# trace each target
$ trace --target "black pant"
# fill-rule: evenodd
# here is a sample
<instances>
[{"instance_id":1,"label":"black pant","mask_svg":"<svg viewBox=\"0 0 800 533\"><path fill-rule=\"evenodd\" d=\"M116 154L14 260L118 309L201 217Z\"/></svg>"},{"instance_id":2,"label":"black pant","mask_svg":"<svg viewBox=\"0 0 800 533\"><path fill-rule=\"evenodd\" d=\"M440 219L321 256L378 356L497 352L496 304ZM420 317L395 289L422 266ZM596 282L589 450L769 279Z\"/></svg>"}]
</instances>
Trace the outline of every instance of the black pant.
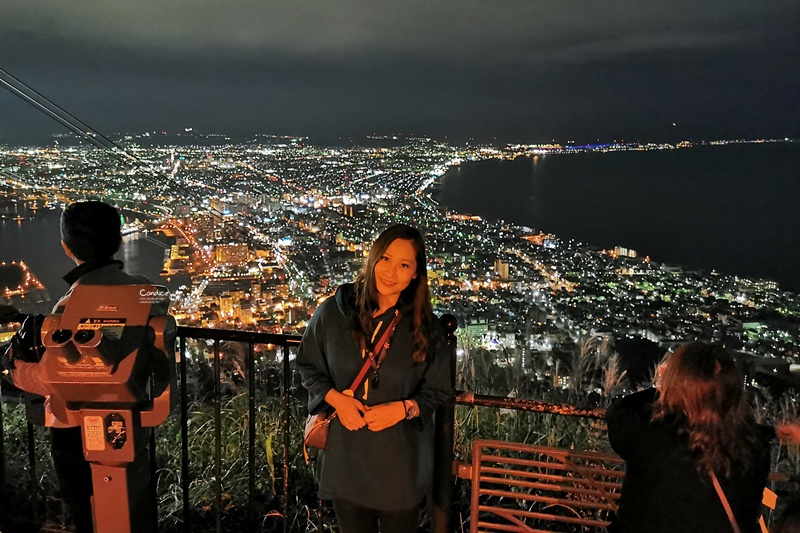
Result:
<instances>
[{"instance_id":1,"label":"black pant","mask_svg":"<svg viewBox=\"0 0 800 533\"><path fill-rule=\"evenodd\" d=\"M413 533L417 531L420 507L418 506L408 510L394 511L381 511L367 508L345 500L333 500L334 509L340 529L342 533Z\"/></svg>"},{"instance_id":2,"label":"black pant","mask_svg":"<svg viewBox=\"0 0 800 533\"><path fill-rule=\"evenodd\" d=\"M80 427L51 428L52 457L62 498L75 525L76 533L94 533L91 503L92 489L92 479L90 465L84 458Z\"/></svg>"}]
</instances>

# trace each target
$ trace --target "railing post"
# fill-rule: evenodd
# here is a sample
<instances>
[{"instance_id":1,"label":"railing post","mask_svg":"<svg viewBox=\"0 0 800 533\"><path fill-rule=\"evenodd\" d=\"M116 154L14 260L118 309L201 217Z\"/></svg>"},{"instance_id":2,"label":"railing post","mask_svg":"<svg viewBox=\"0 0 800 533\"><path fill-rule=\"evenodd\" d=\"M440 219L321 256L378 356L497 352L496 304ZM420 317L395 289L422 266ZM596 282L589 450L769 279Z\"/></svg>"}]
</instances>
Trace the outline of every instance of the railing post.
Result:
<instances>
[{"instance_id":1,"label":"railing post","mask_svg":"<svg viewBox=\"0 0 800 533\"><path fill-rule=\"evenodd\" d=\"M438 408L435 415L433 502L433 533L448 533L450 529L450 519L452 496L452 474L455 414L455 398L449 398L447 402ZM457 328L457 320L453 315L447 314L439 318L447 334L448 355L451 360L451 384L455 390L456 347L456 341L455 332Z\"/></svg>"},{"instance_id":2,"label":"railing post","mask_svg":"<svg viewBox=\"0 0 800 533\"><path fill-rule=\"evenodd\" d=\"M189 473L188 440L188 396L186 388L187 378L186 343L186 338L183 334L180 338L180 400L181 434L181 477L183 509L183 532L189 533L190 529L190 507L189 488L190 484Z\"/></svg>"},{"instance_id":3,"label":"railing post","mask_svg":"<svg viewBox=\"0 0 800 533\"><path fill-rule=\"evenodd\" d=\"M252 526L255 520L255 509L254 505L255 497L255 473L256 467L255 463L256 421L256 388L254 350L254 346L252 342L248 344L247 376L248 388L248 494L248 522Z\"/></svg>"},{"instance_id":4,"label":"railing post","mask_svg":"<svg viewBox=\"0 0 800 533\"><path fill-rule=\"evenodd\" d=\"M222 528L221 520L222 516L222 487L221 483L222 469L222 461L221 448L222 444L221 411L221 385L220 342L217 338L214 342L214 360L213 364L214 374L214 413L215 435L215 462L214 475L215 481L214 485L215 489L215 517L216 533L222 533Z\"/></svg>"},{"instance_id":5,"label":"railing post","mask_svg":"<svg viewBox=\"0 0 800 533\"><path fill-rule=\"evenodd\" d=\"M27 426L28 458L29 464L29 473L30 493L34 495L37 505L39 502L39 486L36 466L35 439L34 426L28 421Z\"/></svg>"},{"instance_id":6,"label":"railing post","mask_svg":"<svg viewBox=\"0 0 800 533\"><path fill-rule=\"evenodd\" d=\"M149 434L149 467L150 471L149 496L152 503L152 508L150 520L154 531L158 531L158 501L157 482L156 437L155 428L150 427L148 432ZM152 379L151 384L152 387Z\"/></svg>"},{"instance_id":7,"label":"railing post","mask_svg":"<svg viewBox=\"0 0 800 533\"><path fill-rule=\"evenodd\" d=\"M288 515L289 511L289 465L290 424L291 376L289 356L289 345L283 345L283 381L284 387L283 410L283 427L284 431L283 460L283 491L282 496L283 518L283 529L284 533L289 533L290 520Z\"/></svg>"}]
</instances>

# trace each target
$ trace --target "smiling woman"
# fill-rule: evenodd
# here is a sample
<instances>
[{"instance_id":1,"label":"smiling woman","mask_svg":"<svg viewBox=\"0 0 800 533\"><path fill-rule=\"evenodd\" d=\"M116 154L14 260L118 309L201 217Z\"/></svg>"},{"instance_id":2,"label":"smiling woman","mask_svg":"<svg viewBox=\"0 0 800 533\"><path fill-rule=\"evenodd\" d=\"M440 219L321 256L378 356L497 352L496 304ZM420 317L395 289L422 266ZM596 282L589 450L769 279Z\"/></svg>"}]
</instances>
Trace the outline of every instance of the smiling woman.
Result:
<instances>
[{"instance_id":1,"label":"smiling woman","mask_svg":"<svg viewBox=\"0 0 800 533\"><path fill-rule=\"evenodd\" d=\"M326 448L321 454L319 472L319 498L332 500L342 533L358 532L408 533L416 530L423 501L432 481L433 449L433 414L438 405L453 395L448 358L442 334L432 313L427 278L424 244L418 230L404 225L389 227L374 243L363 271L354 283L344 285L318 308L308 325L298 353L297 364L309 396L310 414L336 411L330 430Z\"/></svg>"},{"instance_id":2,"label":"smiling woman","mask_svg":"<svg viewBox=\"0 0 800 533\"><path fill-rule=\"evenodd\" d=\"M416 252L413 241L400 238L396 238L391 243L375 265L374 270L379 309L374 314L379 315L395 305L401 294L417 276Z\"/></svg>"}]
</instances>

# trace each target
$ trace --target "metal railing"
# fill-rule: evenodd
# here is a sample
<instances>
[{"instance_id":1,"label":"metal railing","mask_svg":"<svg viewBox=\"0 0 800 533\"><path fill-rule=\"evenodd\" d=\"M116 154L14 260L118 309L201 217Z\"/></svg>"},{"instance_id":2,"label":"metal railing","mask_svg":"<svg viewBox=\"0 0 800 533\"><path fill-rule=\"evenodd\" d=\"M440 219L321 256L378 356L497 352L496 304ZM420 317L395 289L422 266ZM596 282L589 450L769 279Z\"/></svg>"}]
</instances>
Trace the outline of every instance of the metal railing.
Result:
<instances>
[{"instance_id":1,"label":"metal railing","mask_svg":"<svg viewBox=\"0 0 800 533\"><path fill-rule=\"evenodd\" d=\"M255 470L256 430L255 424L256 400L255 346L269 344L279 347L282 353L283 387L283 408L282 412L283 446L282 507L284 531L289 531L288 511L289 505L289 449L291 436L290 419L292 372L289 348L299 346L302 337L278 334L185 327L178 327L179 347L180 416L181 424L181 471L184 531L189 531L191 522L190 487L191 481L188 448L189 450L187 375L187 339L208 340L213 342L213 365L214 385L213 396L215 433L214 437L215 531L222 532L222 461L221 408L222 402L220 341L247 343L246 370L248 397L248 510L250 521L254 519L254 500L256 492ZM156 453L152 445L150 453Z\"/></svg>"}]
</instances>

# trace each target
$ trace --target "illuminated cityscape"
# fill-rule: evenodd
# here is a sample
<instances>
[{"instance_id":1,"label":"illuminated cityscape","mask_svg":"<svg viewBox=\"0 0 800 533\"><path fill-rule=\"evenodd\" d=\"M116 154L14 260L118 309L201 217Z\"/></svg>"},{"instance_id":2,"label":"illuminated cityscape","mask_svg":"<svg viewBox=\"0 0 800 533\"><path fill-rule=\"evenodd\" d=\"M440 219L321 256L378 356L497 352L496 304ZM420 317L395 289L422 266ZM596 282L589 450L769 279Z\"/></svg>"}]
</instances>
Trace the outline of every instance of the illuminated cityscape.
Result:
<instances>
[{"instance_id":1,"label":"illuminated cityscape","mask_svg":"<svg viewBox=\"0 0 800 533\"><path fill-rule=\"evenodd\" d=\"M587 337L612 339L641 338L664 345L693 339L718 341L751 354L796 360L800 334L800 297L770 281L695 271L650 260L646 250L633 250L621 245L605 251L525 227L447 210L437 200L442 176L449 167L468 161L590 150L595 151L678 149L670 145L623 144L574 147L557 146L457 147L423 138L373 137L367 146L328 148L310 144L306 138L261 136L254 143L177 146L145 146L150 135L126 136L128 151L137 161L123 164L111 153L79 147L8 148L0 152L3 187L9 195L51 206L96 195L142 215L126 232L161 232L175 241L164 253L162 276L186 281L176 293L174 311L180 323L202 327L300 333L318 304L340 284L354 279L370 243L381 230L396 221L416 225L425 232L429 254L429 270L436 312L454 314L460 321L461 344L504 353L510 362L528 360Z\"/></svg>"}]
</instances>

